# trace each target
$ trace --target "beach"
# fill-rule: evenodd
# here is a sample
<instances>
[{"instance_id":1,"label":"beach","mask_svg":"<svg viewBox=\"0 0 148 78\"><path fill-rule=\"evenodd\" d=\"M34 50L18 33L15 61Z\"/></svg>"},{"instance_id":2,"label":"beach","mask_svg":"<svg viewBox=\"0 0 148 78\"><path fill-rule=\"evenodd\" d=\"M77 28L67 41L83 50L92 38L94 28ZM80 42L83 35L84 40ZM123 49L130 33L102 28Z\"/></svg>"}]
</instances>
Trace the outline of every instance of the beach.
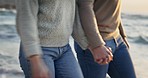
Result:
<instances>
[{"instance_id":1,"label":"beach","mask_svg":"<svg viewBox=\"0 0 148 78\"><path fill-rule=\"evenodd\" d=\"M15 10L11 10L1 9L0 12L0 78L24 78L23 72L22 71L19 65L18 56L19 50L19 46L20 40L15 27L16 26L15 22L16 16L16 12ZM125 30L126 30L128 40L130 44L130 51L131 57L133 61L135 69L137 76L137 78L147 78L148 76L148 65L148 50L147 52L148 44L148 15L136 14L134 14L122 13L122 18ZM71 36L70 41L70 43L73 50L74 52L73 44L73 40ZM75 52L74 53L76 56Z\"/></svg>"},{"instance_id":2,"label":"beach","mask_svg":"<svg viewBox=\"0 0 148 78\"><path fill-rule=\"evenodd\" d=\"M0 8L3 8L12 9L16 8L15 4L15 0L0 0Z\"/></svg>"}]
</instances>

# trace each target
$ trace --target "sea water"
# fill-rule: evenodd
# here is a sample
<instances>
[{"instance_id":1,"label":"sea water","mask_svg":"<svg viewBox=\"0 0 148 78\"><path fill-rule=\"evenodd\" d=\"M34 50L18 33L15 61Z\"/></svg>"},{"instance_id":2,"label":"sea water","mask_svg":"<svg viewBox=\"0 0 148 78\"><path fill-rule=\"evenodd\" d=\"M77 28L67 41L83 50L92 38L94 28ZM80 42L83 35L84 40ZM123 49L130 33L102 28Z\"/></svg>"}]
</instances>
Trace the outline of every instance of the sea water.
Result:
<instances>
[{"instance_id":1,"label":"sea water","mask_svg":"<svg viewBox=\"0 0 148 78\"><path fill-rule=\"evenodd\" d=\"M0 78L24 78L24 74L23 74L19 64L18 58L19 44L20 40L18 35L17 34L15 26L16 12L15 10L8 10L2 9L4 10L0 10ZM144 15L132 14L122 13L122 19L124 26L124 27L126 31L128 40L131 46L130 49L131 58L132 58L135 67L136 75L137 73L137 78L147 78L148 76L148 65L148 49L148 15ZM70 38L70 43L72 47L72 48L74 52L73 44L73 40L74 39ZM75 52L74 53L75 55Z\"/></svg>"}]
</instances>

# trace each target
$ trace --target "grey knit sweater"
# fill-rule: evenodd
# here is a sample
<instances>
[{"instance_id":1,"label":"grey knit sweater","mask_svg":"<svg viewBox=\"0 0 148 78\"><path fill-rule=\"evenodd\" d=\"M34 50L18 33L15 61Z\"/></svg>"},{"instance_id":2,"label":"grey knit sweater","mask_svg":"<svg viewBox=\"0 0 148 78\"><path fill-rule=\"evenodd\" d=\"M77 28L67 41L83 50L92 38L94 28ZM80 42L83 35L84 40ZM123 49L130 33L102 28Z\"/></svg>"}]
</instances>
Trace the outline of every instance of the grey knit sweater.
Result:
<instances>
[{"instance_id":1,"label":"grey knit sweater","mask_svg":"<svg viewBox=\"0 0 148 78\"><path fill-rule=\"evenodd\" d=\"M64 45L68 44L69 38L73 31L73 24L75 15L75 0L17 0L17 22L16 20L17 25L17 29L21 39L23 47L25 51L26 57L27 57L38 54L42 54L41 47L41 46L48 47L57 47L66 46ZM86 40L80 39L81 34L77 32L80 31L81 33L81 30L78 30L76 29L80 27L76 27L74 30L76 30L73 34L79 34L78 36L74 35L74 36L78 42L84 42L85 47L86 49ZM79 43L82 45L84 44Z\"/></svg>"}]
</instances>

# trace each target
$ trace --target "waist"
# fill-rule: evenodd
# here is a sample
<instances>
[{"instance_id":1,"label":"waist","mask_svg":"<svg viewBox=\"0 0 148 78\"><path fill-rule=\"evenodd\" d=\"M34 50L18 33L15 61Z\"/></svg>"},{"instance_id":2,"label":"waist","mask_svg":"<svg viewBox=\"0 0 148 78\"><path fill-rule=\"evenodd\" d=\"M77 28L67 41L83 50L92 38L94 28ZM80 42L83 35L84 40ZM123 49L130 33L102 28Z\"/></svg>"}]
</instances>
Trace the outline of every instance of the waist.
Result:
<instances>
[{"instance_id":1,"label":"waist","mask_svg":"<svg viewBox=\"0 0 148 78\"><path fill-rule=\"evenodd\" d=\"M106 40L110 40L116 38L118 38L120 35L120 33L118 29L117 29L113 32L109 32L111 33L105 32L100 32L103 39Z\"/></svg>"}]
</instances>

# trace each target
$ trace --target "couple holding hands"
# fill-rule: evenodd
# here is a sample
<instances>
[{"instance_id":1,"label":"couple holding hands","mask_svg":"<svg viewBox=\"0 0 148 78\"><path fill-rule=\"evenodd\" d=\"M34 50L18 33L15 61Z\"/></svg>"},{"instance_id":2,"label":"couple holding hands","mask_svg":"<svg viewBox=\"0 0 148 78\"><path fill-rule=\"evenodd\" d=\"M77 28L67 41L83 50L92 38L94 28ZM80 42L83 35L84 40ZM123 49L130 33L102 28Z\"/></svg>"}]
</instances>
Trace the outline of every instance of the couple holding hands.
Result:
<instances>
[{"instance_id":1,"label":"couple holding hands","mask_svg":"<svg viewBox=\"0 0 148 78\"><path fill-rule=\"evenodd\" d=\"M20 64L25 75L25 78L105 78L107 72L111 78L136 78L135 71L128 51L129 47L123 27L121 19L121 0L76 0L78 1L72 0L17 0L17 19L16 21L18 33L21 39L19 59L20 60ZM74 39L74 45L77 55L78 63L72 52L71 48L69 44L69 37L72 35Z\"/></svg>"}]
</instances>

